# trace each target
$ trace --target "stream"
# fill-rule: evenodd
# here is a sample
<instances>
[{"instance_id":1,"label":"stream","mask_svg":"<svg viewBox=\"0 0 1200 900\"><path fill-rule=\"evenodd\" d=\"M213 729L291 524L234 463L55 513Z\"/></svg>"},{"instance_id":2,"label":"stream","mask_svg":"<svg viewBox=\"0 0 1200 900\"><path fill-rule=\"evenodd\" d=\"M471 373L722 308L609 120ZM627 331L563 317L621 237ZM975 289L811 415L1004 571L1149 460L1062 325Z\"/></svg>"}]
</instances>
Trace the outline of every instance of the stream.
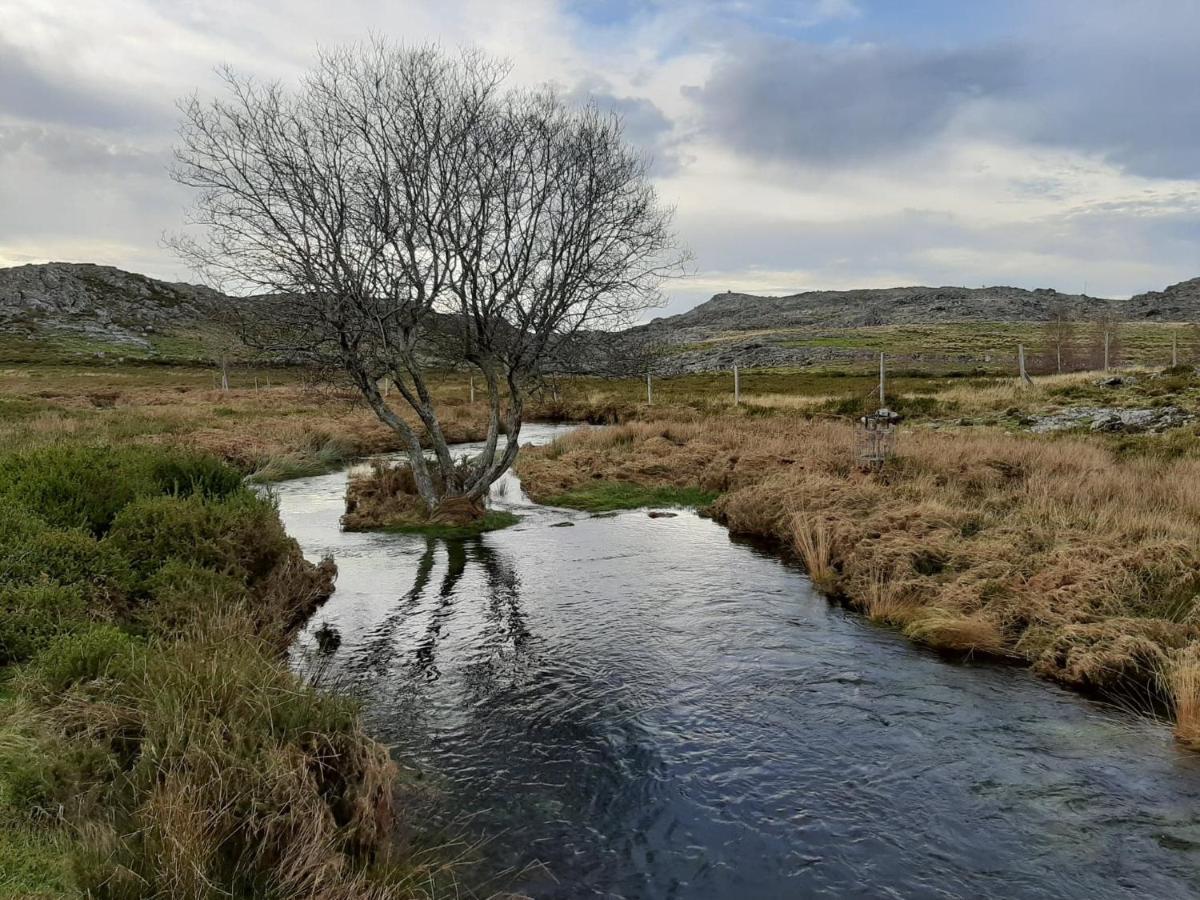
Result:
<instances>
[{"instance_id":1,"label":"stream","mask_svg":"<svg viewBox=\"0 0 1200 900\"><path fill-rule=\"evenodd\" d=\"M339 566L338 589L295 642L292 661L301 670L320 663L328 679L364 698L367 729L436 785L447 825L469 810L468 834L483 839L483 870L519 873L482 891L513 890L542 898L1055 897L1200 897L1200 757L1177 750L1167 727L1079 697L1012 667L950 662L822 598L798 567L689 511L654 519L644 510L597 516L533 505L510 474L494 487L492 503L524 517L512 528L461 541L340 531L347 472L283 482L275 490L284 524L312 560L331 553ZM338 631L341 646L321 655L314 634L325 623ZM545 443L566 429L527 424L522 442Z\"/></svg>"}]
</instances>

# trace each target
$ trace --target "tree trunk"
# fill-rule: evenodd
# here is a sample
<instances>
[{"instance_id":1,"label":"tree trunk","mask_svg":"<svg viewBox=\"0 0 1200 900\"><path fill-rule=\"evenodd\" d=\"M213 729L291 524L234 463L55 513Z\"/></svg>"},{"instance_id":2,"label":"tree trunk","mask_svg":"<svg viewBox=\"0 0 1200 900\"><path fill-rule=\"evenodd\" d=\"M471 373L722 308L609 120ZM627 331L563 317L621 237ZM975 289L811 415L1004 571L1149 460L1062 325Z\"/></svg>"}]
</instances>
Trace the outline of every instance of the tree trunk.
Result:
<instances>
[{"instance_id":1,"label":"tree trunk","mask_svg":"<svg viewBox=\"0 0 1200 900\"><path fill-rule=\"evenodd\" d=\"M431 514L436 508L440 499L438 495L418 436L408 424L389 407L380 394L377 383L373 379L359 372L353 372L353 376L368 403L381 421L402 437L406 445L410 465L418 492L427 509Z\"/></svg>"}]
</instances>

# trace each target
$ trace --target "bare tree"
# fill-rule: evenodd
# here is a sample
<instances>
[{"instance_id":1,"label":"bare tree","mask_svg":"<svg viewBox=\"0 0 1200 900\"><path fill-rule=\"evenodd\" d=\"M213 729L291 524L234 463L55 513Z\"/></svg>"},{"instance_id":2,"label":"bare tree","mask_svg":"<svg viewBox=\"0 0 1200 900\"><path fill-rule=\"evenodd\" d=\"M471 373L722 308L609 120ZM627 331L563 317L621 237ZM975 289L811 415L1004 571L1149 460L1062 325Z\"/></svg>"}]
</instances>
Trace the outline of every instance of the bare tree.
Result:
<instances>
[{"instance_id":1,"label":"bare tree","mask_svg":"<svg viewBox=\"0 0 1200 900\"><path fill-rule=\"evenodd\" d=\"M1104 301L1096 301L1096 305L1091 311L1091 340L1090 369L1106 371L1120 365L1122 360L1121 323L1119 313Z\"/></svg>"},{"instance_id":2,"label":"bare tree","mask_svg":"<svg viewBox=\"0 0 1200 900\"><path fill-rule=\"evenodd\" d=\"M435 48L405 49L378 42L323 54L295 91L224 72L228 96L206 103L194 97L182 103L183 121L174 178L197 191L193 222L205 230L204 239L176 241L197 266L263 297L247 326L250 341L349 378L381 421L399 433L407 449L417 487L431 514L453 500L476 504L516 458L526 391L559 349L584 332L621 326L658 300L657 286L684 263L670 229L671 216L648 181L646 160L625 145L620 120L593 107L570 109L551 91L505 89L507 66L473 51L450 56ZM430 371L463 365L480 374L487 391L489 420L484 452L473 465L454 467L429 388ZM379 382L391 383L420 423L413 428L382 393ZM421 439L432 448L439 477L432 477Z\"/></svg>"},{"instance_id":3,"label":"bare tree","mask_svg":"<svg viewBox=\"0 0 1200 900\"><path fill-rule=\"evenodd\" d=\"M1056 373L1060 374L1072 367L1074 351L1075 331L1075 315L1070 305L1058 299L1049 305L1045 331L1048 352L1054 363Z\"/></svg>"}]
</instances>

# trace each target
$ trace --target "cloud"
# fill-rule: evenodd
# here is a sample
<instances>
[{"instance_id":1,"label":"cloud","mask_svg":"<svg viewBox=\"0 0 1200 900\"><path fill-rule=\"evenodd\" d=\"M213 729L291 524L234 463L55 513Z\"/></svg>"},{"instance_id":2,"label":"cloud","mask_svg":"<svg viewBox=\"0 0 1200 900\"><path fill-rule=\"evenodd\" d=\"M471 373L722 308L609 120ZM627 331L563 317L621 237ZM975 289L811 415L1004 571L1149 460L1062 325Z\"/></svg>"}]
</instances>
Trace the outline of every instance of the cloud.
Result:
<instances>
[{"instance_id":1,"label":"cloud","mask_svg":"<svg viewBox=\"0 0 1200 900\"><path fill-rule=\"evenodd\" d=\"M1200 55L1196 51L1196 36L1200 31L1200 4L1188 0L1055 0L1016 0L1018 38L1027 49L1028 78L995 123L1014 137L1034 143L1067 147L1102 157L1133 174L1157 178L1200 177L1200 94L1195 87L1200 80Z\"/></svg>"},{"instance_id":2,"label":"cloud","mask_svg":"<svg viewBox=\"0 0 1200 900\"><path fill-rule=\"evenodd\" d=\"M1195 52L1195 35L1200 32L1200 4L1150 0L1134 4L1103 0L1064 0L1051 4L1014 1L1007 40L932 46L883 40L818 44L795 38L735 35L724 42L719 61L703 85L683 89L696 104L705 130L749 158L781 160L824 166L844 166L893 157L963 135L1037 146L1068 148L1110 161L1137 175L1160 178L1200 177L1200 54Z\"/></svg>"},{"instance_id":3,"label":"cloud","mask_svg":"<svg viewBox=\"0 0 1200 900\"><path fill-rule=\"evenodd\" d=\"M37 122L120 128L144 126L156 118L153 111L129 97L98 89L95 85L48 71L39 66L29 53L0 37L0 115Z\"/></svg>"},{"instance_id":4,"label":"cloud","mask_svg":"<svg viewBox=\"0 0 1200 900\"><path fill-rule=\"evenodd\" d=\"M164 149L152 149L112 138L108 132L57 125L0 124L0 160L16 158L35 159L42 165L68 176L80 174L94 177L98 175L155 177L164 177L171 155Z\"/></svg>"},{"instance_id":5,"label":"cloud","mask_svg":"<svg viewBox=\"0 0 1200 900\"><path fill-rule=\"evenodd\" d=\"M704 127L748 157L837 165L890 156L920 144L937 141L959 113L974 101L1012 91L1021 81L1022 53L1014 47L995 46L950 50L922 50L873 44L830 46L772 39L734 47L702 87L684 89L700 108Z\"/></svg>"},{"instance_id":6,"label":"cloud","mask_svg":"<svg viewBox=\"0 0 1200 900\"><path fill-rule=\"evenodd\" d=\"M618 95L609 81L599 76L592 76L582 80L562 95L565 102L577 105L593 103L600 109L611 111L621 119L626 139L651 157L651 171L657 175L667 175L679 170L684 160L680 139L674 133L674 124L654 102L645 97Z\"/></svg>"}]
</instances>

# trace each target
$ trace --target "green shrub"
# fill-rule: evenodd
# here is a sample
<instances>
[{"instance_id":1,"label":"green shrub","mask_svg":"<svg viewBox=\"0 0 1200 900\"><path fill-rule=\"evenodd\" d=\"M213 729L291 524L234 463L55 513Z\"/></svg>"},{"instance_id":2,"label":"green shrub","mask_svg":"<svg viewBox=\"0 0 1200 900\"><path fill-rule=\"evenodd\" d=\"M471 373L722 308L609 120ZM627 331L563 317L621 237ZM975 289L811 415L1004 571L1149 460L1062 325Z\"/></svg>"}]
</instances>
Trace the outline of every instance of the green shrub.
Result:
<instances>
[{"instance_id":1,"label":"green shrub","mask_svg":"<svg viewBox=\"0 0 1200 900\"><path fill-rule=\"evenodd\" d=\"M354 704L301 683L279 653L286 635L332 587L333 565L310 566L284 531L274 506L243 487L237 473L213 460L154 449L72 448L0 456L0 666L18 663L0 694L0 812L17 824L0 819L0 858L29 830L68 821L74 882L92 898L255 896L399 896L367 886L368 871L388 845L395 770L385 749L362 734ZM57 861L50 852L30 858L33 873ZM6 887L8 858L0 866L0 896Z\"/></svg>"},{"instance_id":2,"label":"green shrub","mask_svg":"<svg viewBox=\"0 0 1200 900\"><path fill-rule=\"evenodd\" d=\"M63 528L83 528L98 536L105 534L118 512L136 498L158 494L199 495L216 498L225 497L241 488L241 479L236 472L213 458L158 448L52 447L0 457L0 494L35 512L52 526Z\"/></svg>"},{"instance_id":3,"label":"green shrub","mask_svg":"<svg viewBox=\"0 0 1200 900\"><path fill-rule=\"evenodd\" d=\"M160 492L182 496L197 494L212 499L224 498L243 490L242 477L237 471L215 457L199 454L172 452L155 456L152 465L152 473Z\"/></svg>"},{"instance_id":4,"label":"green shrub","mask_svg":"<svg viewBox=\"0 0 1200 900\"><path fill-rule=\"evenodd\" d=\"M88 621L87 608L82 590L77 586L66 586L48 583L0 586L0 665L24 662L43 649L56 638L85 626Z\"/></svg>"},{"instance_id":5,"label":"green shrub","mask_svg":"<svg viewBox=\"0 0 1200 900\"><path fill-rule=\"evenodd\" d=\"M249 598L244 585L238 578L206 568L193 562L171 559L151 576L144 585L145 596L142 602L132 613L132 617L141 629L150 634L174 635L207 618L227 613L240 607L244 608Z\"/></svg>"},{"instance_id":6,"label":"green shrub","mask_svg":"<svg viewBox=\"0 0 1200 900\"><path fill-rule=\"evenodd\" d=\"M34 658L24 678L24 686L40 696L59 694L78 684L99 679L121 679L129 676L141 658L142 645L137 639L112 625L101 624L57 638Z\"/></svg>"},{"instance_id":7,"label":"green shrub","mask_svg":"<svg viewBox=\"0 0 1200 900\"><path fill-rule=\"evenodd\" d=\"M103 534L117 512L147 486L144 479L130 472L129 460L109 448L47 448L3 458L0 462L0 491L25 507L34 510L52 526L63 528L84 528L97 535Z\"/></svg>"},{"instance_id":8,"label":"green shrub","mask_svg":"<svg viewBox=\"0 0 1200 900\"><path fill-rule=\"evenodd\" d=\"M90 534L81 530L45 530L29 536L19 544L0 543L0 554L4 559L0 573L0 583L26 583L50 581L82 588L89 602L100 608L109 608L129 593L133 586L133 574L119 550L105 541L98 541Z\"/></svg>"},{"instance_id":9,"label":"green shrub","mask_svg":"<svg viewBox=\"0 0 1200 900\"><path fill-rule=\"evenodd\" d=\"M272 505L247 491L216 501L197 495L185 497L162 496L139 499L126 506L115 518L106 542L118 549L140 577L149 578L171 559L211 569L250 585L265 577L293 548L293 543L284 530Z\"/></svg>"}]
</instances>

